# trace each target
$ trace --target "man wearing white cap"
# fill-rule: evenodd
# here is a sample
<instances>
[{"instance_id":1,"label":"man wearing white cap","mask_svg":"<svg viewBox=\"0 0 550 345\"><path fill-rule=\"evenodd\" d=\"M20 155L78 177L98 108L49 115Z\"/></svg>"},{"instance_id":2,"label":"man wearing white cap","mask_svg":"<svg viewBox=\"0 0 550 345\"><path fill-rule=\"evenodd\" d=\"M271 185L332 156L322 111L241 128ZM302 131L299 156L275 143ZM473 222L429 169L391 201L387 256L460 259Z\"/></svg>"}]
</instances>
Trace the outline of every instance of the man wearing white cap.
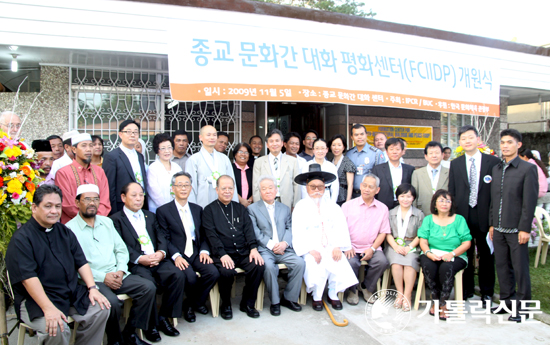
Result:
<instances>
[{"instance_id":1,"label":"man wearing white cap","mask_svg":"<svg viewBox=\"0 0 550 345\"><path fill-rule=\"evenodd\" d=\"M98 207L98 214L107 217L111 209L109 194L109 187L107 178L102 168L95 165L90 164L92 156L93 144L90 134L84 133L76 135L71 138L72 148L74 155L74 159L72 163L60 169L56 175L55 184L62 190L64 198L61 221L64 225L78 214L78 209L74 201L76 196L77 188L83 184L94 184L99 187L100 203Z\"/></svg>"},{"instance_id":2,"label":"man wearing white cap","mask_svg":"<svg viewBox=\"0 0 550 345\"><path fill-rule=\"evenodd\" d=\"M72 145L72 137L79 134L78 130L73 130L63 134L62 138L63 142L64 150L65 151L64 155L59 158L53 162L50 173L50 177L54 180L58 170L72 163L73 158L74 160L74 155L71 149Z\"/></svg>"},{"instance_id":3,"label":"man wearing white cap","mask_svg":"<svg viewBox=\"0 0 550 345\"><path fill-rule=\"evenodd\" d=\"M76 236L92 272L94 280L99 290L109 301L111 305L111 311L105 329L109 344L134 344L139 345L150 344L139 339L135 333L136 327L145 331L150 328L149 323L156 296L156 288L154 283L137 275L131 274L128 269L129 253L126 245L115 228L113 222L110 218L98 215L100 196L99 187L93 184L82 184L78 188L73 199L79 213L70 221L66 225ZM128 294L132 299L132 307L124 331L120 331L119 320L122 313L122 303L117 299L117 294Z\"/></svg>"}]
</instances>

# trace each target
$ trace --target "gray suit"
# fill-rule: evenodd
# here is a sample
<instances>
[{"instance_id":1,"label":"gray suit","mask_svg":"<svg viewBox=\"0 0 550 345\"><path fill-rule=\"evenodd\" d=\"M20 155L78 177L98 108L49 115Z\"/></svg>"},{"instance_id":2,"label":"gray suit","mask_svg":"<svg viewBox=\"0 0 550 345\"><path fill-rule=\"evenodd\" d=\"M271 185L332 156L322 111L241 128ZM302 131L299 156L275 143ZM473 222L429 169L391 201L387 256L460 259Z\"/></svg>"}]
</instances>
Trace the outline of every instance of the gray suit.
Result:
<instances>
[{"instance_id":1,"label":"gray suit","mask_svg":"<svg viewBox=\"0 0 550 345\"><path fill-rule=\"evenodd\" d=\"M266 285L272 304L280 304L278 280L278 275L279 271L278 264L285 264L289 271L289 280L284 292L284 298L289 301L297 302L300 293L305 267L305 263L301 257L297 256L293 249L291 248L292 240L291 212L289 207L279 202L275 202L274 217L277 231L278 239L273 239L274 244L282 241L287 242L288 246L283 255L276 254L271 250L267 248L268 242L272 240L273 234L272 223L265 202L261 200L249 206L248 211L253 224L255 234L259 244L258 248L261 255L265 262L264 281Z\"/></svg>"},{"instance_id":2,"label":"gray suit","mask_svg":"<svg viewBox=\"0 0 550 345\"><path fill-rule=\"evenodd\" d=\"M430 208L432 197L435 192L432 187L431 178L428 173L427 166L413 171L411 184L415 187L417 195L413 205L422 211L426 217L431 214ZM449 168L440 167L440 172L436 190L443 189L448 191L449 179Z\"/></svg>"},{"instance_id":3,"label":"gray suit","mask_svg":"<svg viewBox=\"0 0 550 345\"><path fill-rule=\"evenodd\" d=\"M302 195L300 186L294 182L294 178L301 173L297 159L288 155L280 154L280 187L279 189L281 202L287 206L293 208L301 199ZM260 194L259 181L261 176L266 175L273 176L268 155L256 159L254 163L253 174L253 182L252 186L253 190L253 197L254 203L261 200Z\"/></svg>"}]
</instances>

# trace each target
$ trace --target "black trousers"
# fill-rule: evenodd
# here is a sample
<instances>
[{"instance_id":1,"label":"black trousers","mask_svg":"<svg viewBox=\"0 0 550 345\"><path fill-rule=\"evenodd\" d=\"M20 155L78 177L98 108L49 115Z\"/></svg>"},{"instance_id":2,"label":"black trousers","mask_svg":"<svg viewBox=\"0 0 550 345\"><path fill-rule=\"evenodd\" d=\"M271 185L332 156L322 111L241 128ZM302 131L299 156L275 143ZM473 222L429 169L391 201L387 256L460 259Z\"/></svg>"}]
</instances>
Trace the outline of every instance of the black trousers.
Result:
<instances>
[{"instance_id":1,"label":"black trousers","mask_svg":"<svg viewBox=\"0 0 550 345\"><path fill-rule=\"evenodd\" d=\"M155 302L156 294L156 288L154 283L139 276L131 274L124 279L121 287L117 290L112 290L102 282L96 282L100 291L109 301L111 305L111 311L105 329L108 339L109 345L118 342L122 342L122 339L119 325L119 321L122 314L124 302L119 300L116 296L118 294L127 294L132 298L133 302L127 324L125 328L125 332L134 332L136 327L147 331L150 320L150 316Z\"/></svg>"},{"instance_id":2,"label":"black trousers","mask_svg":"<svg viewBox=\"0 0 550 345\"><path fill-rule=\"evenodd\" d=\"M450 294L454 286L455 277L456 273L465 268L467 264L466 261L459 257L455 257L453 261L449 262L439 261L433 261L425 255L420 255L420 262L426 282L431 291L433 301L434 300L439 300L439 305L442 306L446 305L446 301L449 300Z\"/></svg>"},{"instance_id":3,"label":"black trousers","mask_svg":"<svg viewBox=\"0 0 550 345\"><path fill-rule=\"evenodd\" d=\"M236 267L245 270L245 285L243 289L241 304L254 308L255 303L257 296L257 291L263 277L265 266L261 266L249 261L249 255L242 255L234 254L230 256L234 262ZM214 263L218 269L220 274L218 282L222 306L231 305L231 292L234 278L237 273L235 269L228 269L224 268L219 258L214 258Z\"/></svg>"},{"instance_id":4,"label":"black trousers","mask_svg":"<svg viewBox=\"0 0 550 345\"><path fill-rule=\"evenodd\" d=\"M184 291L186 280L185 274L171 262L167 260L163 260L156 266L152 267L148 267L141 265L135 265L130 269L131 273L137 275L150 281L155 284L157 291L162 292L162 304L157 316L156 297L149 325L153 327L157 326L158 315L167 318L177 318L182 316L182 310Z\"/></svg>"},{"instance_id":5,"label":"black trousers","mask_svg":"<svg viewBox=\"0 0 550 345\"><path fill-rule=\"evenodd\" d=\"M512 303L516 303L518 312L521 305L520 301L525 300L531 300L531 285L529 271L529 260L528 243L520 245L518 241L518 233L502 233L495 230L493 233L493 238L496 268L500 287L500 301L504 300L507 306L511 309ZM517 282L517 294L516 291L516 280Z\"/></svg>"},{"instance_id":6,"label":"black trousers","mask_svg":"<svg viewBox=\"0 0 550 345\"><path fill-rule=\"evenodd\" d=\"M214 287L220 276L218 269L214 264L205 264L200 262L199 248L195 246L194 253L189 260L189 267L182 271L186 278L186 285L185 290L187 298L184 303L185 306L194 308L204 306L208 297L210 290ZM200 273L201 277L197 277L196 272Z\"/></svg>"},{"instance_id":7,"label":"black trousers","mask_svg":"<svg viewBox=\"0 0 550 345\"><path fill-rule=\"evenodd\" d=\"M478 211L477 207L473 208L469 207L469 211L467 219L467 223L472 237L472 244L467 252L468 261L468 265L464 272L463 279L463 284L464 296L474 293L475 289L474 274L475 276L475 252L476 246L479 256L479 263L478 278L481 295L488 295L492 297L494 293L495 279L495 270L494 257L490 250L486 240L487 233L480 231L478 217Z\"/></svg>"}]
</instances>

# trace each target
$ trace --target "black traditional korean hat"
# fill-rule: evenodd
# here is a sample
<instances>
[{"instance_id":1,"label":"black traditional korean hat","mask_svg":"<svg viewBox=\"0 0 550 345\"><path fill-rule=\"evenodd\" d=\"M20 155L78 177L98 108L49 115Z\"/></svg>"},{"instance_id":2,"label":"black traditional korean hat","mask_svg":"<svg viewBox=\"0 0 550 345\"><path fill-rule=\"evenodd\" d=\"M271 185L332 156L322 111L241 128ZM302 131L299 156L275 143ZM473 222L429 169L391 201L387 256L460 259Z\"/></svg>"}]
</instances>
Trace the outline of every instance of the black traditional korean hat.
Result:
<instances>
[{"instance_id":1,"label":"black traditional korean hat","mask_svg":"<svg viewBox=\"0 0 550 345\"><path fill-rule=\"evenodd\" d=\"M314 163L309 166L309 172L301 173L295 177L295 183L306 186L308 182L317 179L322 181L326 184L335 181L337 177L331 173L322 171L320 164Z\"/></svg>"}]
</instances>

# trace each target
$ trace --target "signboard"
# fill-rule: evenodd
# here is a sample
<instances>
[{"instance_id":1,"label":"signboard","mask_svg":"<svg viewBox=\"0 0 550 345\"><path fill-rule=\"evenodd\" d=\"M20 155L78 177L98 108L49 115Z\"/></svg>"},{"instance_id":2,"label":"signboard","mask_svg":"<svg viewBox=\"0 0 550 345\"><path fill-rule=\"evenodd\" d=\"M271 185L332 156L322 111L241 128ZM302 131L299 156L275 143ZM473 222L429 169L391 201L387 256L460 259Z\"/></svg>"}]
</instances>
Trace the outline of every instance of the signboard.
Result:
<instances>
[{"instance_id":1,"label":"signboard","mask_svg":"<svg viewBox=\"0 0 550 345\"><path fill-rule=\"evenodd\" d=\"M179 101L203 101L226 100L341 103L353 105L380 106L488 116L499 116L499 72L495 64L482 57L411 46L405 46L373 40L372 35L358 35L364 29L338 26L324 23L313 26L319 30L308 29L308 25L302 25L300 30L292 28L217 22L213 21L180 21L171 30L171 38L169 42L169 56L170 86L172 98ZM352 30L353 35L344 35L345 30Z\"/></svg>"},{"instance_id":2,"label":"signboard","mask_svg":"<svg viewBox=\"0 0 550 345\"><path fill-rule=\"evenodd\" d=\"M423 150L428 142L432 141L433 135L433 131L432 127L410 126L377 125L362 125L366 128L367 136L367 141L370 145L374 146L374 135L377 133L384 133L388 139L391 138L403 138L407 144L407 149L421 149Z\"/></svg>"}]
</instances>

